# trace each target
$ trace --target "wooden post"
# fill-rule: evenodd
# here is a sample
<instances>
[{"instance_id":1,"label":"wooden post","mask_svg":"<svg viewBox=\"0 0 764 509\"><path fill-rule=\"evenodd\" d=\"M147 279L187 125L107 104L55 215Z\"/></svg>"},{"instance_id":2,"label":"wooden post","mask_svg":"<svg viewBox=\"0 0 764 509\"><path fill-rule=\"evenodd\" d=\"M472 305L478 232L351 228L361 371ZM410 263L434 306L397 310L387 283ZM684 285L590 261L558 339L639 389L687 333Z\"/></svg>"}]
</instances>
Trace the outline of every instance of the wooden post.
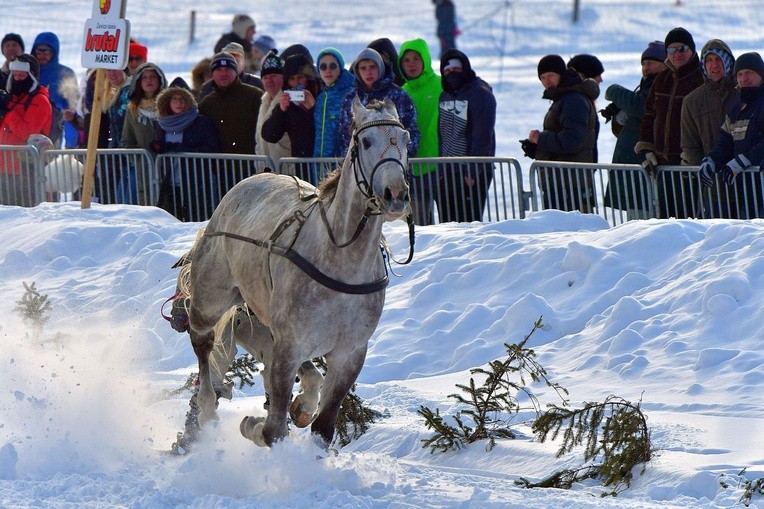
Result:
<instances>
[{"instance_id":1,"label":"wooden post","mask_svg":"<svg viewBox=\"0 0 764 509\"><path fill-rule=\"evenodd\" d=\"M579 19L580 5L580 0L574 0L573 3L573 13L572 22L577 23Z\"/></svg>"},{"instance_id":2,"label":"wooden post","mask_svg":"<svg viewBox=\"0 0 764 509\"><path fill-rule=\"evenodd\" d=\"M101 106L103 96L106 73L106 69L96 69L96 76L93 103L91 113L85 167L83 179L83 186L81 200L81 209L86 209L90 208L93 185L95 167L97 158L97 150L100 128L101 115L102 111Z\"/></svg>"}]
</instances>

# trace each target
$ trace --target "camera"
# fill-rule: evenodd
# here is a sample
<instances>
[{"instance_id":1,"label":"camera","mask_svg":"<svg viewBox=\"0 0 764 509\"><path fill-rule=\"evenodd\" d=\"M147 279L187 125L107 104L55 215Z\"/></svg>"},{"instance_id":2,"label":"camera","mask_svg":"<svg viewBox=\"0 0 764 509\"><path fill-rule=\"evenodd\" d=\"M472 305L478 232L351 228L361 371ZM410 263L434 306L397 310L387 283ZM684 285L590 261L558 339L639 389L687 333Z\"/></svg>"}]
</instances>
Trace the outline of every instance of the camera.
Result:
<instances>
[{"instance_id":1,"label":"camera","mask_svg":"<svg viewBox=\"0 0 764 509\"><path fill-rule=\"evenodd\" d=\"M619 113L620 109L615 103L610 103L607 107L598 111L605 119L605 123L609 122Z\"/></svg>"},{"instance_id":2,"label":"camera","mask_svg":"<svg viewBox=\"0 0 764 509\"><path fill-rule=\"evenodd\" d=\"M287 90L284 92L288 95L291 102L303 102L305 99L305 94L304 90Z\"/></svg>"}]
</instances>

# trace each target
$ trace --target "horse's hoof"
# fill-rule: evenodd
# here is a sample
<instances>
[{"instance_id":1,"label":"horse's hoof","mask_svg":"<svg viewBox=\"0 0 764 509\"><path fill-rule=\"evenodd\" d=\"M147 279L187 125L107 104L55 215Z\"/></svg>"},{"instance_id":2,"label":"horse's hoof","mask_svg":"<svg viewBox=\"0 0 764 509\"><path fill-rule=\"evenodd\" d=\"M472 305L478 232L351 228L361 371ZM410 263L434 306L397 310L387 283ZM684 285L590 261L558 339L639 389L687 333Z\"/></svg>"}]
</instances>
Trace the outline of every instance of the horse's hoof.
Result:
<instances>
[{"instance_id":1,"label":"horse's hoof","mask_svg":"<svg viewBox=\"0 0 764 509\"><path fill-rule=\"evenodd\" d=\"M265 423L265 418L261 417L246 416L240 423L240 431L242 436L252 441L257 445L261 447L268 447L263 437L262 431Z\"/></svg>"},{"instance_id":2,"label":"horse's hoof","mask_svg":"<svg viewBox=\"0 0 764 509\"><path fill-rule=\"evenodd\" d=\"M303 406L299 398L295 398L295 399L291 404L289 409L290 417L293 423L299 428L304 428L308 426L312 422L313 418L313 414L305 411Z\"/></svg>"}]
</instances>

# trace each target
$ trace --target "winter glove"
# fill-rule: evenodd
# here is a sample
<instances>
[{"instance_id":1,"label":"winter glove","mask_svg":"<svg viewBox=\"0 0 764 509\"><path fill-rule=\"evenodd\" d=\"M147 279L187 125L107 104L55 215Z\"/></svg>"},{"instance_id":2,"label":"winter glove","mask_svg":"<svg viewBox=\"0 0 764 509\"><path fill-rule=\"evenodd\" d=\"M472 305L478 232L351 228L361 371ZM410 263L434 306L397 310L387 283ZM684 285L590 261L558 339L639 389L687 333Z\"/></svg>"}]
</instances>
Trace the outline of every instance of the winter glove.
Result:
<instances>
[{"instance_id":1,"label":"winter glove","mask_svg":"<svg viewBox=\"0 0 764 509\"><path fill-rule=\"evenodd\" d=\"M656 172L656 169L658 165L658 161L657 157L655 153L651 151L644 152L645 159L641 165L650 175L650 176L654 176Z\"/></svg>"},{"instance_id":2,"label":"winter glove","mask_svg":"<svg viewBox=\"0 0 764 509\"><path fill-rule=\"evenodd\" d=\"M727 184L730 185L734 184L736 175L751 165L750 161L744 154L740 154L726 164L722 170L722 177Z\"/></svg>"},{"instance_id":3,"label":"winter glove","mask_svg":"<svg viewBox=\"0 0 764 509\"><path fill-rule=\"evenodd\" d=\"M8 110L8 105L10 101L10 95L5 89L0 89L0 116L3 116Z\"/></svg>"},{"instance_id":4,"label":"winter glove","mask_svg":"<svg viewBox=\"0 0 764 509\"><path fill-rule=\"evenodd\" d=\"M615 103L610 103L607 107L599 111L599 112L605 120L605 124L609 122L619 113L620 109Z\"/></svg>"},{"instance_id":5,"label":"winter glove","mask_svg":"<svg viewBox=\"0 0 764 509\"><path fill-rule=\"evenodd\" d=\"M715 163L710 157L705 157L702 161L700 167L700 176L702 183L705 187L712 187L714 179L714 174L716 171Z\"/></svg>"},{"instance_id":6,"label":"winter glove","mask_svg":"<svg viewBox=\"0 0 764 509\"><path fill-rule=\"evenodd\" d=\"M525 156L532 159L535 159L536 152L537 148L537 144L533 143L528 139L519 140L522 149Z\"/></svg>"},{"instance_id":7,"label":"winter glove","mask_svg":"<svg viewBox=\"0 0 764 509\"><path fill-rule=\"evenodd\" d=\"M166 145L165 140L161 139L156 139L150 143L150 150L156 154L160 154L164 153L166 149Z\"/></svg>"}]
</instances>

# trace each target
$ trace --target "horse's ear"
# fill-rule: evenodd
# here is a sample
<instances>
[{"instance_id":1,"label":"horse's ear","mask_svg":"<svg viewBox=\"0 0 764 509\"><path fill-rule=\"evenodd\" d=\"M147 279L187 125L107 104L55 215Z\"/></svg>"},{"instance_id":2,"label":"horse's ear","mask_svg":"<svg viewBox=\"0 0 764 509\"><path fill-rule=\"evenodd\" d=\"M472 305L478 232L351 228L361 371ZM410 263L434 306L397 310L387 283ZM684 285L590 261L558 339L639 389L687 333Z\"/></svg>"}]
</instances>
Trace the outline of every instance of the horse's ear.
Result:
<instances>
[{"instance_id":1,"label":"horse's ear","mask_svg":"<svg viewBox=\"0 0 764 509\"><path fill-rule=\"evenodd\" d=\"M352 111L354 119L358 119L359 117L359 113L361 109L365 109L359 97L360 96L356 94L353 100L352 105Z\"/></svg>"},{"instance_id":2,"label":"horse's ear","mask_svg":"<svg viewBox=\"0 0 764 509\"><path fill-rule=\"evenodd\" d=\"M386 111L392 115L397 119L399 118L399 117L395 103L389 98L385 98L383 103L383 107L385 111Z\"/></svg>"}]
</instances>

